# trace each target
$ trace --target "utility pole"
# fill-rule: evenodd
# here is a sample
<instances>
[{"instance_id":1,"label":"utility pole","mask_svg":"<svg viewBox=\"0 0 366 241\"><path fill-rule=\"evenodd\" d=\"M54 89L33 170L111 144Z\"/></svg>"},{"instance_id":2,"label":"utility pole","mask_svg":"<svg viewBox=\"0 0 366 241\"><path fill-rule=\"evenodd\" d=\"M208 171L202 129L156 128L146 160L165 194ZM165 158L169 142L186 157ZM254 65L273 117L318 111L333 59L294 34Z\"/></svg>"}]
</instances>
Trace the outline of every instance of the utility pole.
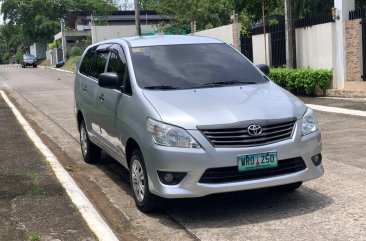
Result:
<instances>
[{"instance_id":1,"label":"utility pole","mask_svg":"<svg viewBox=\"0 0 366 241\"><path fill-rule=\"evenodd\" d=\"M297 67L296 58L296 38L295 25L294 0L285 0L285 17L286 39L286 58L287 68L291 68L292 69Z\"/></svg>"},{"instance_id":2,"label":"utility pole","mask_svg":"<svg viewBox=\"0 0 366 241\"><path fill-rule=\"evenodd\" d=\"M65 27L65 23L64 19L62 19L60 20L61 28L61 35L62 45L62 49L63 61L67 62L66 61L66 55L67 49L66 40Z\"/></svg>"},{"instance_id":3,"label":"utility pole","mask_svg":"<svg viewBox=\"0 0 366 241\"><path fill-rule=\"evenodd\" d=\"M140 19L140 15L139 0L134 0L135 16L136 31L136 35L139 36L141 36L141 28Z\"/></svg>"}]
</instances>

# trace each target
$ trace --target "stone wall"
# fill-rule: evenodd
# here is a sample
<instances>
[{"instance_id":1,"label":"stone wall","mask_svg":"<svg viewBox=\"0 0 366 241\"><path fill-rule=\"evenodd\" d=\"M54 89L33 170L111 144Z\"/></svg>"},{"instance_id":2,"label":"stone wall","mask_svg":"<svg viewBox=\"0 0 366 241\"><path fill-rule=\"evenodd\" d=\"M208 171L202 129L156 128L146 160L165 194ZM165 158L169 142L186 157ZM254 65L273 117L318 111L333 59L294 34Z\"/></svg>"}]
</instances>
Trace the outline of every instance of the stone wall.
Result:
<instances>
[{"instance_id":1,"label":"stone wall","mask_svg":"<svg viewBox=\"0 0 366 241\"><path fill-rule=\"evenodd\" d=\"M352 20L346 21L345 41L346 47L345 51L346 59L346 82L357 81L362 81L361 77L362 73L361 67L362 59L362 54L361 29L360 19Z\"/></svg>"}]
</instances>

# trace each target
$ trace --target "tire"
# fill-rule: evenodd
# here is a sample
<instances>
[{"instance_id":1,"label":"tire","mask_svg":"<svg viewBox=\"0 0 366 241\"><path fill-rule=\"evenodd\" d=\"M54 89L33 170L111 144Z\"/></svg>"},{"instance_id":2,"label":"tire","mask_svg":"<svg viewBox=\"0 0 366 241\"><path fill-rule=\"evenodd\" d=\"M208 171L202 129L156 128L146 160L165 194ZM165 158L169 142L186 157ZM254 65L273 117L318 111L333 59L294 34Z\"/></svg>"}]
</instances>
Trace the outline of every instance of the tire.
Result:
<instances>
[{"instance_id":1,"label":"tire","mask_svg":"<svg viewBox=\"0 0 366 241\"><path fill-rule=\"evenodd\" d=\"M276 188L280 191L287 192L292 192L299 188L302 184L304 182L295 182L297 183L286 184L286 185L279 186Z\"/></svg>"},{"instance_id":2,"label":"tire","mask_svg":"<svg viewBox=\"0 0 366 241\"><path fill-rule=\"evenodd\" d=\"M101 149L93 143L91 142L89 138L84 120L82 120L79 127L80 127L80 142L81 150L83 158L86 163L95 163L99 161L100 161L101 155Z\"/></svg>"},{"instance_id":3,"label":"tire","mask_svg":"<svg viewBox=\"0 0 366 241\"><path fill-rule=\"evenodd\" d=\"M37 68L37 65L32 66L35 68Z\"/></svg>"},{"instance_id":4,"label":"tire","mask_svg":"<svg viewBox=\"0 0 366 241\"><path fill-rule=\"evenodd\" d=\"M148 176L147 178L146 168L142 154L139 149L135 149L132 153L129 163L130 163L129 169L130 171L130 181L132 192L135 202L137 208L142 212L147 213L159 210L163 201L158 197L151 193L150 193L149 189Z\"/></svg>"}]
</instances>

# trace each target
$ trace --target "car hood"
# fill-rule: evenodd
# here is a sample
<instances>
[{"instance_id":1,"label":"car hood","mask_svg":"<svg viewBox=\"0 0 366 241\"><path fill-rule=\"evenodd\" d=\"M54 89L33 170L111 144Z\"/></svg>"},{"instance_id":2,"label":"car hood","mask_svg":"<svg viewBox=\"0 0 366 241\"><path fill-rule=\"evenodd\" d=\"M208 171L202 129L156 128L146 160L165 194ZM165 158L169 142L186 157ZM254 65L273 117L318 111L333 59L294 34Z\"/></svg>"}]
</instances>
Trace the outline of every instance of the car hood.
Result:
<instances>
[{"instance_id":1,"label":"car hood","mask_svg":"<svg viewBox=\"0 0 366 241\"><path fill-rule=\"evenodd\" d=\"M270 120L290 118L301 118L305 112L307 107L296 97L272 82L253 85L222 87L182 90L164 91L144 90L143 93L147 99L157 111L163 122L179 126L188 129L196 129L196 126L206 125L231 124L243 121L258 120Z\"/></svg>"}]
</instances>

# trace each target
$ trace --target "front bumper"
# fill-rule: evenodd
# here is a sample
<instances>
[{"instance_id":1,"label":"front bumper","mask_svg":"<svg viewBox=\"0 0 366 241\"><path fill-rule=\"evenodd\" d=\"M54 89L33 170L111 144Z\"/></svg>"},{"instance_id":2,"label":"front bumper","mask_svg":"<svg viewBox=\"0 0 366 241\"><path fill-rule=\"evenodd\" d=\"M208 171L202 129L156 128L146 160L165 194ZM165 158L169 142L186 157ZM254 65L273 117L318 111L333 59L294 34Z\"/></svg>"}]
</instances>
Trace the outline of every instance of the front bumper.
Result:
<instances>
[{"instance_id":1,"label":"front bumper","mask_svg":"<svg viewBox=\"0 0 366 241\"><path fill-rule=\"evenodd\" d=\"M25 66L35 66L36 64L36 62L23 62L22 65Z\"/></svg>"},{"instance_id":2,"label":"front bumper","mask_svg":"<svg viewBox=\"0 0 366 241\"><path fill-rule=\"evenodd\" d=\"M296 125L292 139L287 140L268 145L262 146L239 148L214 148L208 140L197 130L189 131L192 136L201 144L202 148L198 149L174 148L155 145L151 142L143 151L149 179L149 188L152 193L165 198L177 198L198 197L205 196L210 194L264 188L298 182L305 182L322 176L324 171L322 164L315 166L310 158L317 154L321 153L321 134L319 130L301 138L300 119ZM306 167L304 170L293 173L250 180L211 184L198 182L206 169L213 168L237 166L237 155L271 152L269 151L277 151L278 156L278 160L300 157L304 160ZM166 185L161 182L157 173L158 171L185 172L188 173L178 185Z\"/></svg>"}]
</instances>

